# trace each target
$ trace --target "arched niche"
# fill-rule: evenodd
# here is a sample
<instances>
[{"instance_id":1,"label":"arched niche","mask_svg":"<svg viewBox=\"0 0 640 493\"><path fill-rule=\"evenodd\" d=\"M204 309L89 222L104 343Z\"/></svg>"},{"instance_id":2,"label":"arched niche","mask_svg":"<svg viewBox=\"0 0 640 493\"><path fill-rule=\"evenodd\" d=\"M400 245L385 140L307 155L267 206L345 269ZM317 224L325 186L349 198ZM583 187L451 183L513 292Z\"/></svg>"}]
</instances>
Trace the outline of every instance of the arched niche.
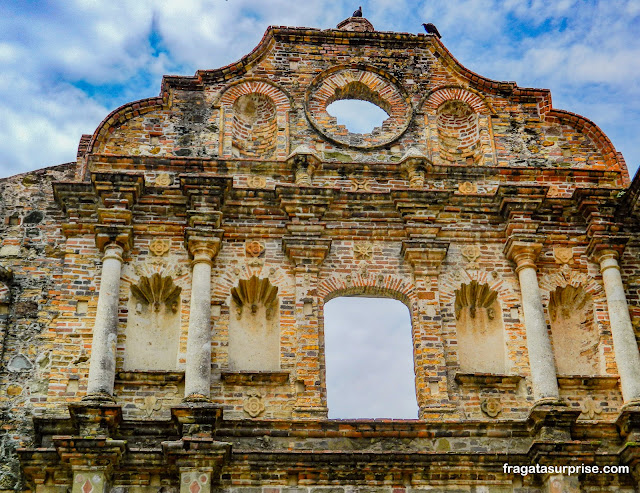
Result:
<instances>
[{"instance_id":1,"label":"arched niche","mask_svg":"<svg viewBox=\"0 0 640 493\"><path fill-rule=\"evenodd\" d=\"M236 371L275 371L280 369L280 334L278 288L272 285L268 279L260 279L254 275L248 279L239 281L236 287L231 290L232 307L229 325L229 336L228 353L229 369Z\"/></svg>"},{"instance_id":2,"label":"arched niche","mask_svg":"<svg viewBox=\"0 0 640 493\"><path fill-rule=\"evenodd\" d=\"M461 372L478 373L493 373L500 374L505 372L505 365L506 349L502 313L497 297L498 293L494 291L486 284L481 284L474 280L467 284L463 284L455 292L455 310L458 360Z\"/></svg>"},{"instance_id":3,"label":"arched niche","mask_svg":"<svg viewBox=\"0 0 640 493\"><path fill-rule=\"evenodd\" d=\"M592 296L580 286L567 285L562 287L558 287L550 293L548 308L556 367L559 374L570 375L596 375L601 373L599 345L600 339L599 334L595 327L592 300Z\"/></svg>"},{"instance_id":4,"label":"arched niche","mask_svg":"<svg viewBox=\"0 0 640 493\"><path fill-rule=\"evenodd\" d=\"M494 164L495 158L495 147L492 136L491 123L490 119L492 110L480 96L463 88L449 87L436 90L428 95L424 103L424 111L426 115L430 158L436 164L460 164L473 165Z\"/></svg>"},{"instance_id":5,"label":"arched niche","mask_svg":"<svg viewBox=\"0 0 640 493\"><path fill-rule=\"evenodd\" d=\"M291 104L288 96L279 88L270 82L256 79L245 81L228 87L219 99L220 115L220 125L222 137L220 141L220 156L225 157L236 157L258 159L285 159L289 152L288 125Z\"/></svg>"},{"instance_id":6,"label":"arched niche","mask_svg":"<svg viewBox=\"0 0 640 493\"><path fill-rule=\"evenodd\" d=\"M277 127L276 108L273 100L264 94L254 93L240 96L233 104L232 152L235 157L256 158L272 158L276 150L277 136Z\"/></svg>"},{"instance_id":7,"label":"arched niche","mask_svg":"<svg viewBox=\"0 0 640 493\"><path fill-rule=\"evenodd\" d=\"M436 123L440 148L440 156L452 162L465 161L469 158L474 164L478 159L478 153L480 140L479 135L478 115L468 103L458 100L451 100L442 104L437 111Z\"/></svg>"},{"instance_id":8,"label":"arched niche","mask_svg":"<svg viewBox=\"0 0 640 493\"><path fill-rule=\"evenodd\" d=\"M180 294L182 289L174 284L172 278L155 272L151 277L142 276L137 284L132 284L128 307L128 317L125 332L126 339L123 365L125 370L158 370L171 371L177 369L177 360L180 332Z\"/></svg>"}]
</instances>

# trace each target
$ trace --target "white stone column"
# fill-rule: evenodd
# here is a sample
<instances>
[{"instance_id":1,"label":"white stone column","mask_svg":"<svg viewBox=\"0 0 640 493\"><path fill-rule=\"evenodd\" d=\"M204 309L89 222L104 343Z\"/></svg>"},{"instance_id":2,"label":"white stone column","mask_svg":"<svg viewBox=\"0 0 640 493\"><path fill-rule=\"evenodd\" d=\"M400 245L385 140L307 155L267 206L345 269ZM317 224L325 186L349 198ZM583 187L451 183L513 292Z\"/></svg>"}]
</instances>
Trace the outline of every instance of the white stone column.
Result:
<instances>
[{"instance_id":1,"label":"white stone column","mask_svg":"<svg viewBox=\"0 0 640 493\"><path fill-rule=\"evenodd\" d=\"M640 400L640 354L629 314L629 310L623 285L618 262L618 252L614 250L602 250L597 257L603 279L606 295L610 324L613 340L616 363L620 377L623 397L625 402Z\"/></svg>"},{"instance_id":2,"label":"white stone column","mask_svg":"<svg viewBox=\"0 0 640 493\"><path fill-rule=\"evenodd\" d=\"M115 376L117 327L121 269L123 248L117 242L106 245L103 261L99 294L93 334L92 347L87 388L87 399L101 398L112 400Z\"/></svg>"},{"instance_id":3,"label":"white stone column","mask_svg":"<svg viewBox=\"0 0 640 493\"><path fill-rule=\"evenodd\" d=\"M549 336L539 287L537 278L535 260L540 249L523 245L513 252L512 258L516 263L516 273L518 274L521 291L528 351L534 396L536 401L545 400L559 400L559 393L553 352Z\"/></svg>"},{"instance_id":4,"label":"white stone column","mask_svg":"<svg viewBox=\"0 0 640 493\"><path fill-rule=\"evenodd\" d=\"M211 276L212 260L216 252L211 246L205 243L197 243L190 248L193 255L191 297L185 373L185 400L208 400L210 396L211 374Z\"/></svg>"}]
</instances>

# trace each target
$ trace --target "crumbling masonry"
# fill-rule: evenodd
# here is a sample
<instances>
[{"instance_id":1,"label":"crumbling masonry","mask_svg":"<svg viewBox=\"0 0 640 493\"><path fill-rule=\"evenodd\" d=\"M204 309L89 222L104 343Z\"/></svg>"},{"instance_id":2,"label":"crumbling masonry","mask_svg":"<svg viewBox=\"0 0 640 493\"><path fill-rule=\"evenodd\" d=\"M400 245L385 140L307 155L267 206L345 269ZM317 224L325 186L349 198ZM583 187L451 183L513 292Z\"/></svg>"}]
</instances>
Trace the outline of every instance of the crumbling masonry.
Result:
<instances>
[{"instance_id":1,"label":"crumbling masonry","mask_svg":"<svg viewBox=\"0 0 640 493\"><path fill-rule=\"evenodd\" d=\"M462 67L435 36L377 32L365 18L349 18L334 30L270 27L256 49L237 63L190 77L165 76L160 96L127 104L109 114L93 134L82 137L75 162L1 180L0 310L1 372L0 489L39 493L176 492L275 493L467 491L471 492L636 491L640 477L640 357L636 340L640 313L640 178L630 183L623 158L597 126L584 117L552 108L550 92L487 79ZM387 297L403 301L411 312L416 394L420 412L416 420L327 420L322 308L329 299L347 295ZM386 110L389 119L369 134L353 134L325 111L328 104L342 99L364 99ZM629 466L629 473L578 475L505 473L503 464Z\"/></svg>"}]
</instances>

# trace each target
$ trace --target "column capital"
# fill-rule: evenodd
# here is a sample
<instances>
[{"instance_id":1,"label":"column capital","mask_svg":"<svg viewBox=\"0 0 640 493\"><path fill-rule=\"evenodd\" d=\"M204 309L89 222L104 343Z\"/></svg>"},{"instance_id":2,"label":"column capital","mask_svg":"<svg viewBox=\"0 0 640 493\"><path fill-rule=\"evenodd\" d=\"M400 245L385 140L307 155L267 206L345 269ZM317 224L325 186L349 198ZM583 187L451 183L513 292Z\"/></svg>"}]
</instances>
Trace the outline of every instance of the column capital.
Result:
<instances>
[{"instance_id":1,"label":"column capital","mask_svg":"<svg viewBox=\"0 0 640 493\"><path fill-rule=\"evenodd\" d=\"M220 230L206 233L213 233L211 234L206 234L200 231L192 231L188 229L186 233L186 242L188 250L193 259L193 263L205 262L211 264L219 252L221 247L221 238L224 231Z\"/></svg>"},{"instance_id":2,"label":"column capital","mask_svg":"<svg viewBox=\"0 0 640 493\"><path fill-rule=\"evenodd\" d=\"M95 225L95 238L98 249L106 254L106 250L111 246L116 245L122 249L122 252L126 252L131 249L133 242L133 230L132 226L122 225Z\"/></svg>"},{"instance_id":3,"label":"column capital","mask_svg":"<svg viewBox=\"0 0 640 493\"><path fill-rule=\"evenodd\" d=\"M329 252L331 245L331 240L327 238L315 237L293 236L285 236L282 240L283 249L286 255L295 266L296 270L317 271Z\"/></svg>"},{"instance_id":4,"label":"column capital","mask_svg":"<svg viewBox=\"0 0 640 493\"><path fill-rule=\"evenodd\" d=\"M438 275L441 264L447 254L449 243L444 241L433 239L411 239L402 241L401 253L405 261L411 264L416 275Z\"/></svg>"},{"instance_id":5,"label":"column capital","mask_svg":"<svg viewBox=\"0 0 640 493\"><path fill-rule=\"evenodd\" d=\"M591 238L586 252L589 259L597 263L602 263L602 261L608 258L613 258L617 260L621 258L630 237L626 235L617 235L613 236L609 235L596 235Z\"/></svg>"},{"instance_id":6,"label":"column capital","mask_svg":"<svg viewBox=\"0 0 640 493\"><path fill-rule=\"evenodd\" d=\"M508 239L504 249L505 256L516 264L516 273L523 269L528 267L536 269L536 261L542 249L542 242L536 240L538 238L520 238L516 236L513 236Z\"/></svg>"}]
</instances>

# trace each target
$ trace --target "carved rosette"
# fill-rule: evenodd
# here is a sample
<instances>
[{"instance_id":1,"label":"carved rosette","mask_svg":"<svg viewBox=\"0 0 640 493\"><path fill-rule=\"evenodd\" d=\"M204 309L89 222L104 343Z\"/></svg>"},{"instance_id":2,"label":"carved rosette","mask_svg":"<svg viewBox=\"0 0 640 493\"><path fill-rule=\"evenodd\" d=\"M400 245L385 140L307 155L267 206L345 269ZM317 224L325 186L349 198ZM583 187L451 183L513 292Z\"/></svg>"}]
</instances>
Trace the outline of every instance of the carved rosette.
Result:
<instances>
[{"instance_id":1,"label":"carved rosette","mask_svg":"<svg viewBox=\"0 0 640 493\"><path fill-rule=\"evenodd\" d=\"M244 411L248 414L253 418L257 417L264 412L265 406L263 401L262 396L259 392L255 391L249 391L246 396L243 407Z\"/></svg>"},{"instance_id":2,"label":"carved rosette","mask_svg":"<svg viewBox=\"0 0 640 493\"><path fill-rule=\"evenodd\" d=\"M495 418L501 413L502 409L502 405L498 398L490 397L482 400L481 405L481 409L483 413L490 417Z\"/></svg>"}]
</instances>

